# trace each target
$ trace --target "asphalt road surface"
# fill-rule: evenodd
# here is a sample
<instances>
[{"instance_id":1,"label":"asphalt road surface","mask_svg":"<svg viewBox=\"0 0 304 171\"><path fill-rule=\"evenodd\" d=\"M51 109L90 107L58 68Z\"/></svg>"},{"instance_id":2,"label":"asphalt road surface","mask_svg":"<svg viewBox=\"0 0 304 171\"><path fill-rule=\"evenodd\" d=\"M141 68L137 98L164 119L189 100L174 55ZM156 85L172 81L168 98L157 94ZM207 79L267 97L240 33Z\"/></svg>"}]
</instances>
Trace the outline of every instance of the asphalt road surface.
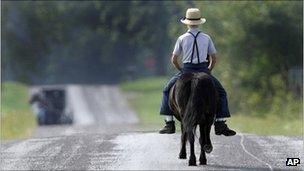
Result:
<instances>
[{"instance_id":1,"label":"asphalt road surface","mask_svg":"<svg viewBox=\"0 0 304 171\"><path fill-rule=\"evenodd\" d=\"M154 127L144 126L138 123L138 119L133 111L129 109L123 95L117 87L113 86L83 86L71 85L65 87L68 93L69 105L75 116L75 124L71 126L46 126L37 128L32 138L21 140L17 140L2 142L1 147L1 170L303 170L303 165L302 163L297 166L286 166L286 158L299 158L303 161L303 137L272 136L261 136L239 133L234 137L215 136L213 132L211 138L213 143L214 149L210 154L207 154L208 166L188 166L188 160L182 160L178 159L178 155L180 146L180 133L169 135L160 135ZM196 150L197 160L199 157L199 148L198 141L196 141Z\"/></svg>"}]
</instances>

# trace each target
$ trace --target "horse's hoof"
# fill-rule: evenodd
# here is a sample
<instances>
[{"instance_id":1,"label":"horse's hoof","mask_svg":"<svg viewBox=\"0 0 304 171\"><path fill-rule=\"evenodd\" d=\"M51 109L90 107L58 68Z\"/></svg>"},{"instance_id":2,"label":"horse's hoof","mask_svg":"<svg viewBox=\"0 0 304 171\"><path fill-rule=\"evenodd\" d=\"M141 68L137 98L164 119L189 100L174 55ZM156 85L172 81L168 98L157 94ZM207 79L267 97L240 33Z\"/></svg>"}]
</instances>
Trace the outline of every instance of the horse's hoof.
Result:
<instances>
[{"instance_id":1,"label":"horse's hoof","mask_svg":"<svg viewBox=\"0 0 304 171\"><path fill-rule=\"evenodd\" d=\"M205 144L207 145L204 145L203 150L207 153L211 153L213 149L212 145L211 144L209 145Z\"/></svg>"},{"instance_id":2,"label":"horse's hoof","mask_svg":"<svg viewBox=\"0 0 304 171\"><path fill-rule=\"evenodd\" d=\"M180 153L179 155L179 159L186 159L187 158L186 153Z\"/></svg>"},{"instance_id":3,"label":"horse's hoof","mask_svg":"<svg viewBox=\"0 0 304 171\"><path fill-rule=\"evenodd\" d=\"M207 165L207 161L205 159L204 161L200 161L200 165Z\"/></svg>"},{"instance_id":4,"label":"horse's hoof","mask_svg":"<svg viewBox=\"0 0 304 171\"><path fill-rule=\"evenodd\" d=\"M197 166L195 161L194 163L189 162L189 166Z\"/></svg>"},{"instance_id":5,"label":"horse's hoof","mask_svg":"<svg viewBox=\"0 0 304 171\"><path fill-rule=\"evenodd\" d=\"M197 166L196 163L196 158L194 157L190 157L189 162L189 166Z\"/></svg>"}]
</instances>

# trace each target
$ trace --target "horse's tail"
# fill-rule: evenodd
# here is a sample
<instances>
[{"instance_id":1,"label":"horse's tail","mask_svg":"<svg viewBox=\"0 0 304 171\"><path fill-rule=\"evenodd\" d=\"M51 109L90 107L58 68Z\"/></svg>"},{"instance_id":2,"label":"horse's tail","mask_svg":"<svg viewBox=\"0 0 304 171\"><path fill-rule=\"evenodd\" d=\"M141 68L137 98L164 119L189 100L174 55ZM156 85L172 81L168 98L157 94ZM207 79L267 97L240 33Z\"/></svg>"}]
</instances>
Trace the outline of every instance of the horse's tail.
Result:
<instances>
[{"instance_id":1,"label":"horse's tail","mask_svg":"<svg viewBox=\"0 0 304 171\"><path fill-rule=\"evenodd\" d=\"M216 98L214 85L210 77L206 74L202 75L204 76L194 77L193 78L191 82L191 89L190 94L183 119L183 123L184 129L187 133L194 133L196 128L196 125L206 120L206 115L215 112L214 110L216 105L215 98Z\"/></svg>"}]
</instances>

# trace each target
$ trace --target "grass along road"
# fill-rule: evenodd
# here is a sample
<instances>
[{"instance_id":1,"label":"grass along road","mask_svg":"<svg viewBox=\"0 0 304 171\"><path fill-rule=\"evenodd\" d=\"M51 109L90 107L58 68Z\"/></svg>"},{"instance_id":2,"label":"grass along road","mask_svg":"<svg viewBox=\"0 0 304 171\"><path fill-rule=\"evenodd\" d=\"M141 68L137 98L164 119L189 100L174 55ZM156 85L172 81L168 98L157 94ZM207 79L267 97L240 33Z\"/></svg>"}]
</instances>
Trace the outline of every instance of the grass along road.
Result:
<instances>
[{"instance_id":1,"label":"grass along road","mask_svg":"<svg viewBox=\"0 0 304 171\"><path fill-rule=\"evenodd\" d=\"M1 139L9 139L24 138L30 136L32 132L36 125L35 117L32 112L30 106L28 102L28 88L26 85L16 82L3 82L2 85L2 89L1 106L2 110L1 115Z\"/></svg>"},{"instance_id":2,"label":"grass along road","mask_svg":"<svg viewBox=\"0 0 304 171\"><path fill-rule=\"evenodd\" d=\"M151 78L139 79L139 80L128 82L121 84L121 88L129 95L129 103L137 113L141 121L145 124L154 124L159 126L163 124L163 118L159 116L159 108L161 100L162 90L168 78L162 77L153 77ZM267 115L264 117L260 117L248 115L240 114L232 114L232 118L228 120L229 125L233 128L241 132L248 133L252 133L262 135L302 135L302 119L295 119L291 120L274 115Z\"/></svg>"}]
</instances>

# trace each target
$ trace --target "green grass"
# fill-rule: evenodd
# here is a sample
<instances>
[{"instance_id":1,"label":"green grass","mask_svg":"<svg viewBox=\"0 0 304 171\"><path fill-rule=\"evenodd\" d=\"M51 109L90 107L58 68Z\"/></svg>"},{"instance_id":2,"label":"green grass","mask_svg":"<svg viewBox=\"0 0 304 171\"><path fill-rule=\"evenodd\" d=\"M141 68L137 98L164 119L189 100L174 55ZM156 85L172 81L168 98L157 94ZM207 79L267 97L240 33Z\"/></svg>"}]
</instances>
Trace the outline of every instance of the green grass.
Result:
<instances>
[{"instance_id":1,"label":"green grass","mask_svg":"<svg viewBox=\"0 0 304 171\"><path fill-rule=\"evenodd\" d=\"M134 93L134 95L130 96L129 102L131 106L135 109L138 114L139 117L143 124L158 124L156 125L162 124L163 120L163 119L159 114L159 108L161 100L162 90L162 89L166 82L166 78L165 77L161 77L159 78L152 78L142 79L137 81L124 83L121 86L122 90L123 90L132 94Z\"/></svg>"},{"instance_id":2,"label":"green grass","mask_svg":"<svg viewBox=\"0 0 304 171\"><path fill-rule=\"evenodd\" d=\"M122 90L128 94L130 94L129 99L129 103L134 109L137 112L142 124L150 124L159 125L163 124L163 118L159 114L159 108L161 100L162 89L165 84L167 80L165 77L153 77L138 80L130 82L126 82L121 85ZM230 127L238 130L244 133L251 133L263 135L302 135L302 119L287 119L271 114L267 115L266 117L262 117L249 115L233 115L232 113L232 117L228 121Z\"/></svg>"},{"instance_id":3,"label":"green grass","mask_svg":"<svg viewBox=\"0 0 304 171\"><path fill-rule=\"evenodd\" d=\"M252 133L262 135L303 135L302 121L294 119L294 120L285 119L281 119L281 118L275 115L269 115L266 117L247 116L243 115L233 115L228 121L229 125L231 125L231 127L244 133Z\"/></svg>"},{"instance_id":4,"label":"green grass","mask_svg":"<svg viewBox=\"0 0 304 171\"><path fill-rule=\"evenodd\" d=\"M2 85L2 92L1 105L2 109L1 118L1 139L14 139L25 138L31 135L32 131L36 125L34 116L28 103L28 90L26 85L20 83L14 82L3 82Z\"/></svg>"}]
</instances>

